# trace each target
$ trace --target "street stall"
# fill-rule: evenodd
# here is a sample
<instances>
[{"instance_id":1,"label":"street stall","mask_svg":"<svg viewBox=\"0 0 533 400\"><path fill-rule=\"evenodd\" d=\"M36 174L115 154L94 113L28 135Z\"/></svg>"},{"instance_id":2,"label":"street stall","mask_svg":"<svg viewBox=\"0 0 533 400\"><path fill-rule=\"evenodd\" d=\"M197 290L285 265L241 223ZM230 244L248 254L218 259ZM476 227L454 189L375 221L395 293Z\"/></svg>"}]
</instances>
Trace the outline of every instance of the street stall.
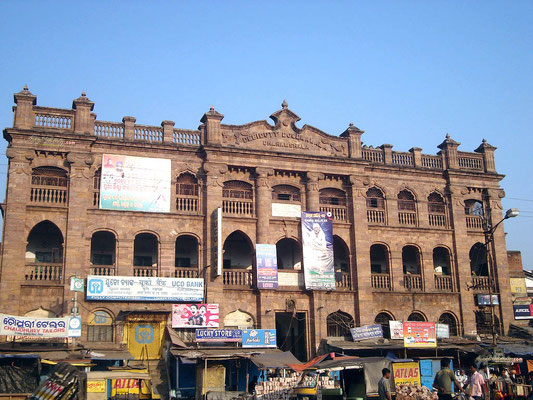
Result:
<instances>
[{"instance_id":1,"label":"street stall","mask_svg":"<svg viewBox=\"0 0 533 400\"><path fill-rule=\"evenodd\" d=\"M150 375L146 369L132 369L130 370L95 371L87 373L87 385L86 383L87 400L108 400L106 399L145 400L152 399L151 380Z\"/></svg>"}]
</instances>

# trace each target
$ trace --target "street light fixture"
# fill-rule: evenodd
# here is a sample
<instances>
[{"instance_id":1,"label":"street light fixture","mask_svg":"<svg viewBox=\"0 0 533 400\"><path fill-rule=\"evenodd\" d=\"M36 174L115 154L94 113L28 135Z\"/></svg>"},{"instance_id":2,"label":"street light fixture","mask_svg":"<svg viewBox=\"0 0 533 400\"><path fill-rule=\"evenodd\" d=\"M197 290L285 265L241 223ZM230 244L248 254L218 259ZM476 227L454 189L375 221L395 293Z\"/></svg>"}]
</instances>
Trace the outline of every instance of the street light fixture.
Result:
<instances>
[{"instance_id":1,"label":"street light fixture","mask_svg":"<svg viewBox=\"0 0 533 400\"><path fill-rule=\"evenodd\" d=\"M504 218L499 221L495 226L491 226L489 219L483 217L484 221L483 227L484 231L485 241L484 245L486 252L488 268L489 294L489 298L491 313L491 323L492 345L494 348L496 345L495 319L494 310L494 306L492 298L493 297L494 283L492 279L493 258L490 246L494 241L494 233L499 225L506 219L517 217L519 214L519 210L515 208L511 208L506 211Z\"/></svg>"}]
</instances>

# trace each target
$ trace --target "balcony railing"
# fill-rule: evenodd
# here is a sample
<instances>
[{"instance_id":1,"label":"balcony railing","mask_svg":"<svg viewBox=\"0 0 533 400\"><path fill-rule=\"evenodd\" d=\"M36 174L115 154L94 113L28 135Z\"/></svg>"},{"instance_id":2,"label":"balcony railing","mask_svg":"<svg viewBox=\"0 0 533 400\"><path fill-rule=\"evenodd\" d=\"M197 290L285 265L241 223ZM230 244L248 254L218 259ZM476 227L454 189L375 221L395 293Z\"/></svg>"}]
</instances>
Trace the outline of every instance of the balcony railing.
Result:
<instances>
[{"instance_id":1,"label":"balcony railing","mask_svg":"<svg viewBox=\"0 0 533 400\"><path fill-rule=\"evenodd\" d=\"M491 281L488 276L475 276L473 277L472 278L472 285L474 290L481 290L485 291L491 289ZM494 292L494 285L492 288Z\"/></svg>"},{"instance_id":2,"label":"balcony railing","mask_svg":"<svg viewBox=\"0 0 533 400\"><path fill-rule=\"evenodd\" d=\"M339 221L346 221L347 219L347 211L345 206L336 206L328 205L326 206L320 206L320 211L323 212L329 212L331 213L334 220Z\"/></svg>"},{"instance_id":3,"label":"balcony railing","mask_svg":"<svg viewBox=\"0 0 533 400\"><path fill-rule=\"evenodd\" d=\"M71 130L73 127L73 111L68 110L61 110L59 113L54 110L46 110L40 111L37 107L33 109L36 110L35 115L35 126L38 127Z\"/></svg>"},{"instance_id":4,"label":"balcony railing","mask_svg":"<svg viewBox=\"0 0 533 400\"><path fill-rule=\"evenodd\" d=\"M433 227L446 227L447 225L446 220L446 216L443 214L429 214L429 225Z\"/></svg>"},{"instance_id":5,"label":"balcony railing","mask_svg":"<svg viewBox=\"0 0 533 400\"><path fill-rule=\"evenodd\" d=\"M44 186L41 187L37 186L32 186L30 192L30 203L35 204L41 205L56 206L67 206L67 189L65 188L50 187Z\"/></svg>"},{"instance_id":6,"label":"balcony railing","mask_svg":"<svg viewBox=\"0 0 533 400\"><path fill-rule=\"evenodd\" d=\"M483 229L483 219L481 216L475 215L467 215L466 218L466 225L468 229L474 229L476 230Z\"/></svg>"},{"instance_id":7,"label":"balcony railing","mask_svg":"<svg viewBox=\"0 0 533 400\"><path fill-rule=\"evenodd\" d=\"M336 275L336 285L337 289L344 290L350 290L351 288L351 278L349 273L347 272L337 272Z\"/></svg>"},{"instance_id":8,"label":"balcony railing","mask_svg":"<svg viewBox=\"0 0 533 400\"><path fill-rule=\"evenodd\" d=\"M237 200L233 200L225 199L223 200L222 209L224 214L228 214L238 216L252 217L254 214L253 205L253 201Z\"/></svg>"},{"instance_id":9,"label":"balcony railing","mask_svg":"<svg viewBox=\"0 0 533 400\"><path fill-rule=\"evenodd\" d=\"M133 276L138 277L154 277L158 276L158 268L156 267L140 267L134 266L133 269Z\"/></svg>"},{"instance_id":10,"label":"balcony railing","mask_svg":"<svg viewBox=\"0 0 533 400\"><path fill-rule=\"evenodd\" d=\"M421 275L404 275L404 285L406 289L411 290L422 290L422 279Z\"/></svg>"},{"instance_id":11,"label":"balcony railing","mask_svg":"<svg viewBox=\"0 0 533 400\"><path fill-rule=\"evenodd\" d=\"M400 225L416 226L417 224L417 216L415 212L404 212L400 211L399 213L398 211L398 220Z\"/></svg>"},{"instance_id":12,"label":"balcony railing","mask_svg":"<svg viewBox=\"0 0 533 400\"><path fill-rule=\"evenodd\" d=\"M453 281L451 276L446 276L436 275L434 276L435 282L434 280L436 290L449 291L453 291Z\"/></svg>"},{"instance_id":13,"label":"balcony railing","mask_svg":"<svg viewBox=\"0 0 533 400\"><path fill-rule=\"evenodd\" d=\"M93 264L90 268L90 274L93 275L111 276L115 276L116 274L116 269L114 265L97 265Z\"/></svg>"},{"instance_id":14,"label":"balcony railing","mask_svg":"<svg viewBox=\"0 0 533 400\"><path fill-rule=\"evenodd\" d=\"M380 289L391 290L391 284L390 275L387 273L373 273L372 272L371 277L372 288L376 289Z\"/></svg>"},{"instance_id":15,"label":"balcony railing","mask_svg":"<svg viewBox=\"0 0 533 400\"><path fill-rule=\"evenodd\" d=\"M176 208L178 212L190 213L197 214L199 209L199 200L198 196L191 196L177 195L176 202Z\"/></svg>"},{"instance_id":16,"label":"balcony railing","mask_svg":"<svg viewBox=\"0 0 533 400\"><path fill-rule=\"evenodd\" d=\"M372 224L386 225L386 220L385 211L381 210L367 209L367 221Z\"/></svg>"},{"instance_id":17,"label":"balcony railing","mask_svg":"<svg viewBox=\"0 0 533 400\"><path fill-rule=\"evenodd\" d=\"M223 271L223 282L225 286L232 287L242 287L251 288L253 284L253 276L251 270L243 269L227 269Z\"/></svg>"},{"instance_id":18,"label":"balcony railing","mask_svg":"<svg viewBox=\"0 0 533 400\"><path fill-rule=\"evenodd\" d=\"M63 278L63 263L27 263L25 269L25 281L44 282L54 282L58 283L62 282Z\"/></svg>"},{"instance_id":19,"label":"balcony railing","mask_svg":"<svg viewBox=\"0 0 533 400\"><path fill-rule=\"evenodd\" d=\"M124 127L123 123L119 123L103 121L95 121L94 128L94 135L110 139L123 139L124 135Z\"/></svg>"},{"instance_id":20,"label":"balcony railing","mask_svg":"<svg viewBox=\"0 0 533 400\"><path fill-rule=\"evenodd\" d=\"M177 278L198 278L198 269L196 268L188 268L176 267L174 271L174 277Z\"/></svg>"}]
</instances>

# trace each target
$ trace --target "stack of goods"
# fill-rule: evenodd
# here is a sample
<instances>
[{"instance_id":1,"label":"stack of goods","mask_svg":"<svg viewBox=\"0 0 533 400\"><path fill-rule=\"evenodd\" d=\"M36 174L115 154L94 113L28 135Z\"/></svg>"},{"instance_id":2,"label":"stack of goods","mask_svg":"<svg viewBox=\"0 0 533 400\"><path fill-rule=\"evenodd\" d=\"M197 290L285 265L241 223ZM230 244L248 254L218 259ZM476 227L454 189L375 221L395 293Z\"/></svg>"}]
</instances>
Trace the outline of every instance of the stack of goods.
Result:
<instances>
[{"instance_id":1,"label":"stack of goods","mask_svg":"<svg viewBox=\"0 0 533 400\"><path fill-rule=\"evenodd\" d=\"M319 383L319 388L332 389L340 386L339 382L334 380L331 376L327 375L322 375L324 376L320 376Z\"/></svg>"},{"instance_id":2,"label":"stack of goods","mask_svg":"<svg viewBox=\"0 0 533 400\"><path fill-rule=\"evenodd\" d=\"M256 397L265 400L289 400L291 390L296 386L300 379L300 374L296 372L289 372L286 377L269 377L267 381L258 382L255 388Z\"/></svg>"},{"instance_id":3,"label":"stack of goods","mask_svg":"<svg viewBox=\"0 0 533 400\"><path fill-rule=\"evenodd\" d=\"M412 385L403 384L396 386L396 400L438 400L437 394L424 386Z\"/></svg>"}]
</instances>

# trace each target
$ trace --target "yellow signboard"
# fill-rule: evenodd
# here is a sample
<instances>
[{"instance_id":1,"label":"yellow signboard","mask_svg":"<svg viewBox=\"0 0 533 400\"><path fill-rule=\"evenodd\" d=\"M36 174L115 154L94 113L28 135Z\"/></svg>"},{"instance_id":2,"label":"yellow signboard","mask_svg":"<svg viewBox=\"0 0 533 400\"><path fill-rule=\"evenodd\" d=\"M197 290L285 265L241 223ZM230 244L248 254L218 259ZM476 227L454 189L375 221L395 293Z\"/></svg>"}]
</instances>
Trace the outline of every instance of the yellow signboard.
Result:
<instances>
[{"instance_id":1,"label":"yellow signboard","mask_svg":"<svg viewBox=\"0 0 533 400\"><path fill-rule=\"evenodd\" d=\"M406 363L393 363L392 365L394 381L395 385L405 384L416 385L421 386L420 368L418 362L408 362Z\"/></svg>"},{"instance_id":2,"label":"yellow signboard","mask_svg":"<svg viewBox=\"0 0 533 400\"><path fill-rule=\"evenodd\" d=\"M510 278L511 293L518 296L527 296L527 292L525 278Z\"/></svg>"},{"instance_id":3,"label":"yellow signboard","mask_svg":"<svg viewBox=\"0 0 533 400\"><path fill-rule=\"evenodd\" d=\"M92 393L105 393L106 391L106 381L104 380L88 380L87 383L87 392Z\"/></svg>"}]
</instances>

